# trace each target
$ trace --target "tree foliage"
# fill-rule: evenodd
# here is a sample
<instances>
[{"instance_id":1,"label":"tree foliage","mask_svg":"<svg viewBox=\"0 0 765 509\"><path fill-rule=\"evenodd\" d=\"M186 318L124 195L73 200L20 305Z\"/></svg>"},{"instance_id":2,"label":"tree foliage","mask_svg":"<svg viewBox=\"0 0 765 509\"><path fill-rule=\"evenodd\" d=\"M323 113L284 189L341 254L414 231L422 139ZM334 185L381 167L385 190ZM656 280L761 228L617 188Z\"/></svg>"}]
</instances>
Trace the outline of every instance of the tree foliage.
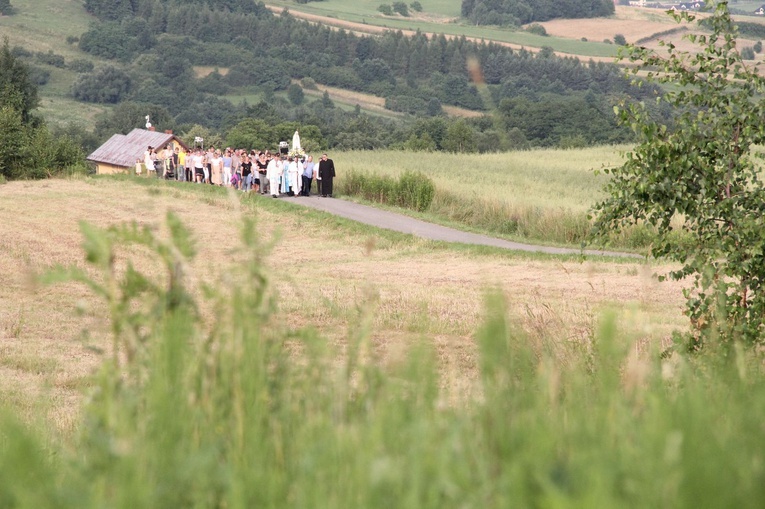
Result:
<instances>
[{"instance_id":1,"label":"tree foliage","mask_svg":"<svg viewBox=\"0 0 765 509\"><path fill-rule=\"evenodd\" d=\"M280 141L290 141L296 129L300 132L301 146L307 151L315 151L327 147L319 128L314 125L303 124L296 122L280 122L276 124L271 124L261 119L246 118L229 130L225 140L227 145L239 148L277 150Z\"/></svg>"},{"instance_id":2,"label":"tree foliage","mask_svg":"<svg viewBox=\"0 0 765 509\"><path fill-rule=\"evenodd\" d=\"M12 54L6 37L0 53L0 176L11 179L22 178L38 178L46 176L59 170L73 166L82 156L75 148L64 139L52 137L41 120L32 114L39 104L36 85L32 79L28 68L21 60Z\"/></svg>"},{"instance_id":3,"label":"tree foliage","mask_svg":"<svg viewBox=\"0 0 765 509\"><path fill-rule=\"evenodd\" d=\"M295 83L290 85L287 90L287 94L290 101L293 105L297 106L301 105L304 101L305 97L303 90L301 86Z\"/></svg>"},{"instance_id":4,"label":"tree foliage","mask_svg":"<svg viewBox=\"0 0 765 509\"><path fill-rule=\"evenodd\" d=\"M614 5L612 0L581 0L564 2L551 0L463 0L461 10L463 16L478 25L519 25L537 21L546 21L558 18L586 18L608 16L614 13Z\"/></svg>"},{"instance_id":5,"label":"tree foliage","mask_svg":"<svg viewBox=\"0 0 765 509\"><path fill-rule=\"evenodd\" d=\"M632 127L639 141L622 166L606 171L612 177L606 187L608 197L595 206L595 233L605 238L614 231L637 224L647 224L656 229L656 240L651 249L651 255L680 263L680 268L667 274L672 279L692 278L693 286L686 291L687 313L693 326L693 347L699 347L711 338L721 338L725 345L739 339L752 343L762 343L765 309L765 194L755 147L765 142L765 103L762 99L765 83L755 67L745 63L736 48L736 32L725 1L714 5L714 13L705 20L711 34L686 36L699 50L694 53L680 51L671 44L665 45L666 55L632 45L626 48L626 56L636 65L634 72L647 71L649 80L673 85L663 99L677 112L674 123L668 126L652 117L643 104L626 104L617 110L621 121ZM672 15L679 22L692 23L695 17L686 12Z\"/></svg>"},{"instance_id":6,"label":"tree foliage","mask_svg":"<svg viewBox=\"0 0 765 509\"><path fill-rule=\"evenodd\" d=\"M470 127L465 120L461 119L451 124L447 129L443 144L444 149L450 152L460 153L476 151L475 132Z\"/></svg>"},{"instance_id":7,"label":"tree foliage","mask_svg":"<svg viewBox=\"0 0 765 509\"><path fill-rule=\"evenodd\" d=\"M401 15L401 16L408 17L409 15L408 7L405 2L400 1L396 1L392 3L392 10L397 13Z\"/></svg>"},{"instance_id":8,"label":"tree foliage","mask_svg":"<svg viewBox=\"0 0 765 509\"><path fill-rule=\"evenodd\" d=\"M550 51L536 55L488 43L476 43L465 38L427 37L420 32L410 36L391 30L375 38L303 23L284 12L277 16L253 2L250 10L223 1L130 0L118 2L107 0L88 0L85 7L99 18L79 40L83 50L120 61L133 84L120 100L155 104L165 107L181 130L195 124L221 130L221 135L238 122L245 109L234 107L225 96L257 94L276 107L283 118L322 126L322 133L329 146L370 147L401 145L411 137L411 120L408 116L396 121L394 129L379 117L370 119L360 127L372 126L368 132L343 133L349 129L348 112L332 111L332 103L327 95L319 105L305 97L301 103L295 86L289 92L290 82L309 80L323 85L370 93L385 98L386 107L420 117L440 115L447 104L482 111L509 98L523 97L525 101L538 103L528 110L542 113L550 109L549 94L556 95L570 109L583 104L584 93L597 96L559 126L550 123L533 134L531 121L525 125L497 122L488 128L473 121L466 124L473 132L477 150L499 150L506 146L507 134L498 130L520 128L523 140L532 145L554 145L567 136L572 125L592 126L582 135L590 143L601 143L623 138L630 130L615 128L613 121L602 121L610 112L616 93L640 97L643 91L628 84L612 64L584 63L572 58L559 58ZM466 59L475 57L481 64L489 94L479 95L467 71ZM194 77L193 66L210 66L222 72L202 78Z\"/></svg>"},{"instance_id":9,"label":"tree foliage","mask_svg":"<svg viewBox=\"0 0 765 509\"><path fill-rule=\"evenodd\" d=\"M75 98L85 102L104 103L114 104L119 102L126 97L132 86L132 81L127 73L113 66L109 65L90 73L81 75L72 87L72 93Z\"/></svg>"},{"instance_id":10,"label":"tree foliage","mask_svg":"<svg viewBox=\"0 0 765 509\"><path fill-rule=\"evenodd\" d=\"M146 122L145 117L149 116L152 124L160 131L175 129L173 118L165 108L151 104L126 101L117 105L108 113L97 120L95 127L95 133L103 139L107 139L115 133L126 134L136 128L143 128Z\"/></svg>"},{"instance_id":11,"label":"tree foliage","mask_svg":"<svg viewBox=\"0 0 765 509\"><path fill-rule=\"evenodd\" d=\"M99 57L126 61L154 46L156 40L148 24L140 18L127 18L122 22L113 21L93 24L88 31L80 37L79 48L83 51Z\"/></svg>"},{"instance_id":12,"label":"tree foliage","mask_svg":"<svg viewBox=\"0 0 765 509\"><path fill-rule=\"evenodd\" d=\"M36 85L30 78L29 68L19 59L12 54L9 45L8 39L5 38L3 46L0 50L0 108L7 107L17 112L20 116L22 123L28 123L31 119L31 112L40 104Z\"/></svg>"},{"instance_id":13,"label":"tree foliage","mask_svg":"<svg viewBox=\"0 0 765 509\"><path fill-rule=\"evenodd\" d=\"M11 3L10 0L0 0L0 14L5 15L9 15L13 14L13 8Z\"/></svg>"},{"instance_id":14,"label":"tree foliage","mask_svg":"<svg viewBox=\"0 0 765 509\"><path fill-rule=\"evenodd\" d=\"M614 94L628 94L639 98L643 90L628 85L613 64L583 63L577 59L556 57L551 51L536 55L494 44L441 36L429 38L420 32L410 36L393 30L374 37L304 23L285 12L275 16L260 3L222 0L87 0L86 8L98 18L79 40L80 48L96 56L117 60L130 77L133 85L119 99L160 105L168 110L179 125L199 124L214 128L225 127L236 110L224 96L258 94L277 105L292 81L310 77L315 83L378 95L391 109L419 116L439 115L443 104L483 111L505 99L524 96L527 101L537 102L537 112L550 108L544 93L563 97L591 93L598 96L597 108L587 107L574 115L582 124L596 126L583 136L590 142L607 143L614 138L601 127L603 112L610 114ZM492 101L486 103L468 73L466 63L468 57L479 60ZM348 146L385 146L385 142L354 133L342 138ZM535 145L553 145L564 135L542 140L521 126L525 139ZM331 129L311 118L309 122L321 125L330 144L340 141L332 129L345 130L338 121ZM221 73L197 79L191 69L196 66L219 68ZM291 120L305 114L306 100L283 114ZM336 118L341 114L327 115L332 103L327 97L320 115ZM99 98L99 92L91 87L81 98ZM412 133L395 137L394 143L403 143Z\"/></svg>"}]
</instances>

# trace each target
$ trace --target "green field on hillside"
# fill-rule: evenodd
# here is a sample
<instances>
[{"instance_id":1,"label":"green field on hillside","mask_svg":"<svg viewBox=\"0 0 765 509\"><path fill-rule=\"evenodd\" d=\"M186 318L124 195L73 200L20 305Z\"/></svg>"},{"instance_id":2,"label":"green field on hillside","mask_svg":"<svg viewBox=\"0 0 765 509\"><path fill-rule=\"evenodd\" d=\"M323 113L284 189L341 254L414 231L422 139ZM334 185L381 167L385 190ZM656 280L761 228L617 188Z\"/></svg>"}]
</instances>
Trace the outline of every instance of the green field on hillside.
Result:
<instances>
[{"instance_id":1,"label":"green field on hillside","mask_svg":"<svg viewBox=\"0 0 765 509\"><path fill-rule=\"evenodd\" d=\"M79 0L13 0L14 16L0 16L0 30L3 37L8 36L11 45L19 44L31 51L46 51L51 50L68 58L82 55L76 47L65 42L68 36L78 37L87 29L91 19L83 7L83 2Z\"/></svg>"},{"instance_id":2,"label":"green field on hillside","mask_svg":"<svg viewBox=\"0 0 765 509\"><path fill-rule=\"evenodd\" d=\"M378 0L363 0L359 1L349 0L323 0L320 2L314 2L306 4L300 4L283 0L279 2L266 2L267 4L291 6L303 10L304 7L309 7L323 11L330 12L346 13L350 15L379 15L378 7L385 2ZM448 22L460 17L461 9L461 2L458 0L426 0L421 2L423 9L422 13L417 13L410 8L410 13L412 16L435 17L442 18L444 22ZM387 2L391 4L394 2Z\"/></svg>"},{"instance_id":3,"label":"green field on hillside","mask_svg":"<svg viewBox=\"0 0 765 509\"><path fill-rule=\"evenodd\" d=\"M462 36L514 44L534 48L548 46L559 52L585 57L616 57L617 46L597 41L586 41L540 36L523 31L450 22L446 19L434 21L429 18L426 12L421 16L407 18L382 16L376 9L379 4L358 3L345 0L333 0L300 4L282 0L269 2L270 5L282 6L291 10L304 12L352 22L361 23L398 30L420 30L424 32L441 33L448 35ZM428 7L423 5L427 12Z\"/></svg>"},{"instance_id":4,"label":"green field on hillside","mask_svg":"<svg viewBox=\"0 0 765 509\"><path fill-rule=\"evenodd\" d=\"M50 51L65 58L67 63L74 59L86 59L98 64L104 62L79 50L76 43L67 42L68 37L78 37L88 29L91 18L84 9L82 0L13 0L12 4L15 11L13 16L0 16L0 36L8 38L10 46L20 46L28 51L46 53ZM85 126L91 125L94 116L108 109L106 106L75 101L70 94L72 84L77 77L76 73L68 69L61 69L47 65L36 64L50 72L50 81L39 89L41 100L39 112L46 120L55 124L68 123L77 123Z\"/></svg>"}]
</instances>

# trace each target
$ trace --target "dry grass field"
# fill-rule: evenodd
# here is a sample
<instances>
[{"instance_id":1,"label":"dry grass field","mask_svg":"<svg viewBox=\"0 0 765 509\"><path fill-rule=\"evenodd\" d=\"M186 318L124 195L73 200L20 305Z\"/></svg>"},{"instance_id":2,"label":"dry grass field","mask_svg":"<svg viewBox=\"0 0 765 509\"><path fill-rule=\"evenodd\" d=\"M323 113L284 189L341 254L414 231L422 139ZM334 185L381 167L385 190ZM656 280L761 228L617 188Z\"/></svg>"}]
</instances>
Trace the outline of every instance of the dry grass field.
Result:
<instances>
[{"instance_id":1,"label":"dry grass field","mask_svg":"<svg viewBox=\"0 0 765 509\"><path fill-rule=\"evenodd\" d=\"M676 26L663 10L656 9L640 8L621 6L616 6L614 17L572 20L562 19L541 23L550 36L577 39L584 37L592 41L613 40L614 34L622 34L629 43L670 29Z\"/></svg>"},{"instance_id":2,"label":"dry grass field","mask_svg":"<svg viewBox=\"0 0 765 509\"><path fill-rule=\"evenodd\" d=\"M268 262L271 281L279 296L279 313L272 325L290 330L308 325L341 347L351 325L366 305L373 307L373 337L382 357L395 357L398 347L420 337L433 341L439 353L445 388L455 399L469 393L476 372L473 337L483 312L483 296L487 288L500 287L508 296L511 314L528 333L555 337L564 363L566 348L589 342L603 309L616 308L626 333L635 338L635 352L643 352L650 346L666 346L672 329L683 326L680 285L657 282L652 275L658 268L639 263L530 257L508 252L455 249L410 237L393 238L371 231L361 234L338 223L334 228L328 218L283 204L257 199L242 208L238 198L221 193L201 193L189 186L138 186L129 181L84 179L10 183L0 186L0 213L6 220L0 234L0 398L30 417L41 410L65 434L75 427L78 405L89 376L110 344L104 306L79 284L40 286L33 276L57 264L85 266L78 223L84 220L103 227L133 220L161 230L166 211L175 211L195 233L199 250L191 276L197 288L202 282L237 277L236 254L240 214L254 214L266 239L277 238ZM149 271L156 264L138 249L124 253L138 266Z\"/></svg>"},{"instance_id":3,"label":"dry grass field","mask_svg":"<svg viewBox=\"0 0 765 509\"><path fill-rule=\"evenodd\" d=\"M693 51L697 48L682 38L688 31L679 31L673 34L656 36L670 30L683 26L677 24L661 9L616 6L614 16L607 18L582 19L576 20L560 19L541 23L550 36L572 39L580 39L585 38L590 41L613 40L615 35L619 34L623 35L628 43L634 43L644 40L641 45L659 50L659 40L671 42L681 51ZM739 47L751 46L757 41L739 38ZM747 22L763 22L762 18L752 17L745 17ZM704 17L704 13L698 13L697 17Z\"/></svg>"}]
</instances>

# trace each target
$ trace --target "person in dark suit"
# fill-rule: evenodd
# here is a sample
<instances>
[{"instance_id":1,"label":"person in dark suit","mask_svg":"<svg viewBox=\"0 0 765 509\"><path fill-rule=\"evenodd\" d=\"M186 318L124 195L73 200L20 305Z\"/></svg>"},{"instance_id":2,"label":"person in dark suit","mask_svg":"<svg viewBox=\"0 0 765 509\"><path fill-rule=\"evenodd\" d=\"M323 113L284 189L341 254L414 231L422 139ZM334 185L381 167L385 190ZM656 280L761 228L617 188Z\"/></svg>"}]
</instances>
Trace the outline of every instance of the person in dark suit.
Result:
<instances>
[{"instance_id":1,"label":"person in dark suit","mask_svg":"<svg viewBox=\"0 0 765 509\"><path fill-rule=\"evenodd\" d=\"M325 152L321 157L318 167L318 175L321 180L321 195L324 197L332 197L333 189L333 179L335 176L335 167L332 159L329 159Z\"/></svg>"}]
</instances>

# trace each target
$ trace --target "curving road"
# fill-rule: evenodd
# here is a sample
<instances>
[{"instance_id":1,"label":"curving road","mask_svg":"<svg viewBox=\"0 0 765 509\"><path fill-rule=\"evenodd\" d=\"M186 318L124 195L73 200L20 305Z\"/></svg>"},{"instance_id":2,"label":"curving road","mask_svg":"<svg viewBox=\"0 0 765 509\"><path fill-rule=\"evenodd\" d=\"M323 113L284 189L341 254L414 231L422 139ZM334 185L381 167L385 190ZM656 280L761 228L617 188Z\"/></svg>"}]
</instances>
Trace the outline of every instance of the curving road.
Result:
<instances>
[{"instance_id":1,"label":"curving road","mask_svg":"<svg viewBox=\"0 0 765 509\"><path fill-rule=\"evenodd\" d=\"M525 244L496 238L484 235L461 231L456 229L430 223L404 215L336 198L324 198L316 196L308 197L281 197L282 200L320 210L362 223L381 228L414 235L426 239L440 241L491 246L510 250L562 255L581 254L587 255L642 258L642 256L634 254L595 250L586 250Z\"/></svg>"}]
</instances>

